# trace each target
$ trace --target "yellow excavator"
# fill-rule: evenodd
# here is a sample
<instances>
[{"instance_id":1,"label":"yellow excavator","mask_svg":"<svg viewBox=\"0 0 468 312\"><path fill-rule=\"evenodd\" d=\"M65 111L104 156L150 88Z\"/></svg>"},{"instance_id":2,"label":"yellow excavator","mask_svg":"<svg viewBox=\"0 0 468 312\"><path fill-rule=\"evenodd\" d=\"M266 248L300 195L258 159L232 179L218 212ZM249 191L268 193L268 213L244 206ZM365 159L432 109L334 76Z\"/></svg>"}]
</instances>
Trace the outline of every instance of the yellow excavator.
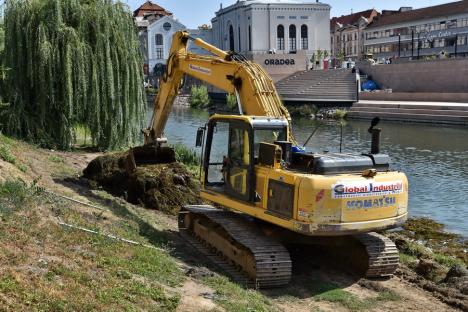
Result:
<instances>
[{"instance_id":1,"label":"yellow excavator","mask_svg":"<svg viewBox=\"0 0 468 312\"><path fill-rule=\"evenodd\" d=\"M130 161L132 168L151 159L173 159L173 152L165 146L164 128L185 75L191 76L237 97L239 115L212 114L206 125L198 129L196 140L197 146L202 147L201 184L200 197L213 205L184 206L179 213L179 231L201 243L258 287L281 287L291 280L292 260L287 248L288 244L324 244L335 247L336 255L356 268L360 268L367 277L391 276L399 265L399 255L394 243L384 236L374 232L397 227L407 219L408 193L408 182L404 173L391 170L389 157L379 152L380 129L374 128L378 120L374 121L370 129L373 139L371 152L356 155L341 153L310 153L298 147L292 133L291 118L280 98L270 77L260 66L235 53L223 51L197 38L193 38L186 32L177 32L174 36L165 74L162 78L150 126L144 130L145 146L133 149ZM211 55L199 55L188 52L189 41L207 51Z\"/></svg>"}]
</instances>

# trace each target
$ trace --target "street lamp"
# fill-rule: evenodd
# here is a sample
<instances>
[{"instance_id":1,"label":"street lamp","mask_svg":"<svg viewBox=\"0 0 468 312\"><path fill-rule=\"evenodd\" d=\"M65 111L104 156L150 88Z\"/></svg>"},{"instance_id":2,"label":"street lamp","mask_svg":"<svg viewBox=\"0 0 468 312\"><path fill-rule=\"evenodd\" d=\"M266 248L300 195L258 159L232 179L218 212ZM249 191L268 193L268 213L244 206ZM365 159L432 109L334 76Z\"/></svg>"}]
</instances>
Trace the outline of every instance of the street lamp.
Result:
<instances>
[{"instance_id":1,"label":"street lamp","mask_svg":"<svg viewBox=\"0 0 468 312\"><path fill-rule=\"evenodd\" d=\"M401 35L399 32L398 37L398 56L400 59L401 53Z\"/></svg>"},{"instance_id":2,"label":"street lamp","mask_svg":"<svg viewBox=\"0 0 468 312\"><path fill-rule=\"evenodd\" d=\"M411 35L411 57L413 60L414 54L414 30L413 28Z\"/></svg>"},{"instance_id":3,"label":"street lamp","mask_svg":"<svg viewBox=\"0 0 468 312\"><path fill-rule=\"evenodd\" d=\"M418 37L417 35L418 40L417 38L418 43L416 44L418 44L417 47L417 58L419 61L420 55L420 44L421 46L420 41L420 32L418 32Z\"/></svg>"}]
</instances>

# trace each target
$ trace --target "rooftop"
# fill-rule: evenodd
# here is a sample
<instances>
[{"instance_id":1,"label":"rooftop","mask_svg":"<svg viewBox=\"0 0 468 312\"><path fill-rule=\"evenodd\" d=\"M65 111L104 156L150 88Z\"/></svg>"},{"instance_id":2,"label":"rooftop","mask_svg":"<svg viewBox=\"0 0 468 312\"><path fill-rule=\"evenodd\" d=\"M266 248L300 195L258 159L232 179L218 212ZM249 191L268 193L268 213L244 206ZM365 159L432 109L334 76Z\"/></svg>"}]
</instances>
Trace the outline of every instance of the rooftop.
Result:
<instances>
[{"instance_id":1,"label":"rooftop","mask_svg":"<svg viewBox=\"0 0 468 312\"><path fill-rule=\"evenodd\" d=\"M327 4L325 4L319 1L313 0L240 0L235 3L224 8L221 6L220 10L215 14L217 15L222 12L229 11L238 7L247 6L257 4L270 4L283 5L281 4L288 5L318 5L322 6L331 7Z\"/></svg>"},{"instance_id":2,"label":"rooftop","mask_svg":"<svg viewBox=\"0 0 468 312\"><path fill-rule=\"evenodd\" d=\"M369 26L369 28L374 28L383 26L403 23L445 16L462 14L464 13L468 13L468 0L464 0L462 1L454 2L435 6L422 8L420 9L397 11L390 12L383 14L379 17L374 19L372 23Z\"/></svg>"},{"instance_id":3,"label":"rooftop","mask_svg":"<svg viewBox=\"0 0 468 312\"><path fill-rule=\"evenodd\" d=\"M156 4L155 4L148 0L135 10L133 16L136 17L142 17L148 14L154 14L167 16L165 15L171 15L173 14L162 7Z\"/></svg>"},{"instance_id":4,"label":"rooftop","mask_svg":"<svg viewBox=\"0 0 468 312\"><path fill-rule=\"evenodd\" d=\"M352 14L339 17L333 17L331 20L331 25L332 27L336 25L340 23L341 27L348 25L353 25L357 23L361 17L368 19L370 19L377 15L379 13L374 9L369 9L369 10L358 12Z\"/></svg>"}]
</instances>

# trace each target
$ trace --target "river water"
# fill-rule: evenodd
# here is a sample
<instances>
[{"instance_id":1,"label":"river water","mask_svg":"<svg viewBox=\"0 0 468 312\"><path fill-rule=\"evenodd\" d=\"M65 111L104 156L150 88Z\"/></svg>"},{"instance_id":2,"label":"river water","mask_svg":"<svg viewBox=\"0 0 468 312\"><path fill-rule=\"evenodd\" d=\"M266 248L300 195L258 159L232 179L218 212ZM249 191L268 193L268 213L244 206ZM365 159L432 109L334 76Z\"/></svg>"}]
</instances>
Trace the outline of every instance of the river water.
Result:
<instances>
[{"instance_id":1,"label":"river water","mask_svg":"<svg viewBox=\"0 0 468 312\"><path fill-rule=\"evenodd\" d=\"M443 223L448 230L468 237L468 127L452 127L448 126L404 123L387 123L383 122L378 126L383 129L381 151L390 155L393 163L392 168L405 172L408 177L410 185L409 206L410 215L417 216L426 216ZM340 137L341 127L339 122L304 119L295 119L293 123L294 135L299 143L303 143L317 126L321 126L308 145L310 151L323 151L338 152L340 147ZM180 143L190 147L194 147L197 128L205 124L209 116L208 112L182 107L175 107L166 127L166 135L171 144ZM343 152L353 152L358 153L370 151L370 136L367 131L370 121L349 120L344 122L343 129Z\"/></svg>"}]
</instances>

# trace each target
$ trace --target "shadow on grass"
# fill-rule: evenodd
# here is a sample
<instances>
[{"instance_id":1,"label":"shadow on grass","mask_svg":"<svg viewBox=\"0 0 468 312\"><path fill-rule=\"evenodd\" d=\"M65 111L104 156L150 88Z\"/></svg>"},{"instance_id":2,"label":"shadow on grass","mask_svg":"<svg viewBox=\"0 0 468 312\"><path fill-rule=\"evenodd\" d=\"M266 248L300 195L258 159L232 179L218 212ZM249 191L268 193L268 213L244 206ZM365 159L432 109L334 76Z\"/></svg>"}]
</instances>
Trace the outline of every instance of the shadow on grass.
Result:
<instances>
[{"instance_id":1,"label":"shadow on grass","mask_svg":"<svg viewBox=\"0 0 468 312\"><path fill-rule=\"evenodd\" d=\"M270 297L275 298L303 299L312 298L319 298L324 295L338 296L342 295L343 289L358 282L362 278L357 274L353 274L349 273L333 260L325 248L319 246L309 245L292 245L288 246L293 264L293 272L291 281L288 287L268 290L263 290L264 294Z\"/></svg>"},{"instance_id":2,"label":"shadow on grass","mask_svg":"<svg viewBox=\"0 0 468 312\"><path fill-rule=\"evenodd\" d=\"M88 199L90 202L98 204L110 210L116 216L125 220L135 222L138 226L138 234L146 239L148 243L156 247L167 246L169 254L174 257L181 260L189 265L200 268L203 276L208 275L206 268L217 273L221 273L217 267L200 254L180 236L178 231L169 229L165 230L158 229L147 220L130 209L133 204L126 202L108 193L102 193L107 195L101 195L94 193L87 183L86 179L68 178L63 179L54 179L55 182L73 190L80 195ZM148 209L140 206L136 206L140 209Z\"/></svg>"},{"instance_id":3,"label":"shadow on grass","mask_svg":"<svg viewBox=\"0 0 468 312\"><path fill-rule=\"evenodd\" d=\"M283 288L262 290L261 293L268 298L273 299L298 300L310 298L340 303L352 310L356 309L363 302L343 289L358 282L362 276L348 273L337 265L324 248L308 245L288 246L294 265L292 279L289 285ZM97 203L109 209L115 215L123 219L137 223L139 235L146 238L149 243L155 246L170 246L169 252L172 257L179 259L192 267L187 269L187 274L196 278L202 278L208 276L214 272L225 275L218 267L207 259L179 236L178 231L171 229L161 230L156 228L145 218L136 213L133 209L129 209L132 205L109 194L108 196L94 193L83 179L56 179L55 182L61 184L87 198L92 202Z\"/></svg>"}]
</instances>

